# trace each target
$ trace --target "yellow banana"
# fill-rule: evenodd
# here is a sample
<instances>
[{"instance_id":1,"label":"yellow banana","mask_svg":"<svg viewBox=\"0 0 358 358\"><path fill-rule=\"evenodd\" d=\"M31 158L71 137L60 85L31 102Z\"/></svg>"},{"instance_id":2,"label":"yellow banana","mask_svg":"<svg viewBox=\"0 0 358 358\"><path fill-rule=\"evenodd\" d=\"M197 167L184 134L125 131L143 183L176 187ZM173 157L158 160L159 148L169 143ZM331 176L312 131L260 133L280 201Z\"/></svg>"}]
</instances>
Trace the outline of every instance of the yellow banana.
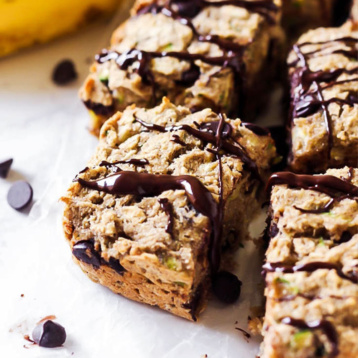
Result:
<instances>
[{"instance_id":1,"label":"yellow banana","mask_svg":"<svg viewBox=\"0 0 358 358\"><path fill-rule=\"evenodd\" d=\"M29 46L33 44L46 42L56 37L76 30L80 27L100 17L107 16L114 12L120 0L0 0L0 56L4 56L21 48Z\"/></svg>"}]
</instances>

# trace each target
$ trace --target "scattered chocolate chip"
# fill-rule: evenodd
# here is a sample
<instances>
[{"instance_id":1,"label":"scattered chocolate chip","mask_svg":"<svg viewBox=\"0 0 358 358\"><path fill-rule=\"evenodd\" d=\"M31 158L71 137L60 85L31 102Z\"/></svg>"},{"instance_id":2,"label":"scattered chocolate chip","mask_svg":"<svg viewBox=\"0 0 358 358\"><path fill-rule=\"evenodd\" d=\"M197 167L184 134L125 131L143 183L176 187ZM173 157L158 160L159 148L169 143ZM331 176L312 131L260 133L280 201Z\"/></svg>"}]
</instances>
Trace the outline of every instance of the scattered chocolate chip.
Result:
<instances>
[{"instance_id":1,"label":"scattered chocolate chip","mask_svg":"<svg viewBox=\"0 0 358 358\"><path fill-rule=\"evenodd\" d=\"M13 159L10 159L0 162L0 177L5 178L6 178L9 172L11 166L13 162Z\"/></svg>"},{"instance_id":2,"label":"scattered chocolate chip","mask_svg":"<svg viewBox=\"0 0 358 358\"><path fill-rule=\"evenodd\" d=\"M33 190L31 186L28 182L24 181L16 181L10 188L7 195L7 200L10 206L15 209L18 210L24 209L25 207L31 203L33 196Z\"/></svg>"},{"instance_id":3,"label":"scattered chocolate chip","mask_svg":"<svg viewBox=\"0 0 358 358\"><path fill-rule=\"evenodd\" d=\"M64 85L74 80L78 77L74 64L71 60L67 59L64 60L57 64L53 71L52 78L53 82L59 85Z\"/></svg>"},{"instance_id":4,"label":"scattered chocolate chip","mask_svg":"<svg viewBox=\"0 0 358 358\"><path fill-rule=\"evenodd\" d=\"M65 342L66 338L66 332L64 328L60 325L50 320L45 320L47 321L40 322L34 329L32 333L32 338L35 343L42 347L51 348L59 347Z\"/></svg>"},{"instance_id":5,"label":"scattered chocolate chip","mask_svg":"<svg viewBox=\"0 0 358 358\"><path fill-rule=\"evenodd\" d=\"M24 296L24 294L19 295L23 298Z\"/></svg>"},{"instance_id":6,"label":"scattered chocolate chip","mask_svg":"<svg viewBox=\"0 0 358 358\"><path fill-rule=\"evenodd\" d=\"M240 295L242 282L233 274L226 271L221 271L214 275L212 284L214 293L218 298L221 301L229 304L237 301Z\"/></svg>"}]
</instances>

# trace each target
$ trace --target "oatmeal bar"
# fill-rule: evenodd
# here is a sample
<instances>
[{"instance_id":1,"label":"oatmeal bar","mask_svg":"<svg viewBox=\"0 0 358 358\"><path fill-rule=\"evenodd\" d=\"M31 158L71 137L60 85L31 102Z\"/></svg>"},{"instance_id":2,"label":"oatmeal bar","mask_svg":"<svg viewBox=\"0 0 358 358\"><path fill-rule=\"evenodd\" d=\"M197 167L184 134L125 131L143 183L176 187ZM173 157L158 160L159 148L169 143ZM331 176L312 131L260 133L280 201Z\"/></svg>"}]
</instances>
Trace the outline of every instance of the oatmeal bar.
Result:
<instances>
[{"instance_id":1,"label":"oatmeal bar","mask_svg":"<svg viewBox=\"0 0 358 358\"><path fill-rule=\"evenodd\" d=\"M110 47L98 55L80 92L80 97L89 110L92 118L91 131L96 134L105 120L118 110L122 110L132 104L142 107L149 108L160 103L163 96L167 96L174 104L187 106L192 112L209 107L217 112L224 112L229 115L240 115L255 116L255 112L262 104L270 84L268 80L273 74L278 43L281 36L279 23L281 0L256 1L217 1L195 0L190 1L178 0L167 1L161 0L154 1L138 0L132 11L132 17L118 28L113 34Z\"/></svg>"},{"instance_id":2,"label":"oatmeal bar","mask_svg":"<svg viewBox=\"0 0 358 358\"><path fill-rule=\"evenodd\" d=\"M331 167L341 167L345 165L357 166L358 160L358 34L352 22L347 22L344 26L337 28L322 28L311 31L302 36L294 48L288 59L291 87L291 111L290 115L291 151L289 163L293 171L307 173L320 173Z\"/></svg>"},{"instance_id":3,"label":"oatmeal bar","mask_svg":"<svg viewBox=\"0 0 358 358\"><path fill-rule=\"evenodd\" d=\"M149 110L132 106L108 120L102 128L98 147L87 168L78 175L63 200L66 204L63 223L66 237L70 244L74 259L92 280L108 287L113 291L134 300L157 306L172 313L194 321L205 304L211 275L219 272L221 246L234 249L239 241L248 236L248 223L263 199L263 185L276 154L273 139L258 127L243 123L238 119L230 121L208 109L193 114L185 107L177 107L165 98L161 105Z\"/></svg>"},{"instance_id":4,"label":"oatmeal bar","mask_svg":"<svg viewBox=\"0 0 358 358\"><path fill-rule=\"evenodd\" d=\"M266 313L263 330L264 339L261 358L310 358L321 357L354 358L358 357L358 180L358 169L346 167L342 169L330 169L323 175L298 175L288 172L275 173L269 180L269 186L273 185L270 210L270 241L266 256L266 262L263 267L266 275Z\"/></svg>"}]
</instances>

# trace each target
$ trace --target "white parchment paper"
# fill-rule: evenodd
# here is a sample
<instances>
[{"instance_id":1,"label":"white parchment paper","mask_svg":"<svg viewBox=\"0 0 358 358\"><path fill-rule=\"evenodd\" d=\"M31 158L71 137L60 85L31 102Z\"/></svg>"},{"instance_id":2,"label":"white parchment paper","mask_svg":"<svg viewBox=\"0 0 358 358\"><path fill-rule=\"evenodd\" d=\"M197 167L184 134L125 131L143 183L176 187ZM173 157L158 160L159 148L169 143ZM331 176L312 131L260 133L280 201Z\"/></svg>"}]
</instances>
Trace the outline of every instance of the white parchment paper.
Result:
<instances>
[{"instance_id":1,"label":"white parchment paper","mask_svg":"<svg viewBox=\"0 0 358 358\"><path fill-rule=\"evenodd\" d=\"M223 306L213 298L198 323L191 323L154 308L129 301L90 281L72 261L70 251L63 237L61 225L62 204L57 201L77 172L84 168L98 141L86 131L89 116L77 98L77 91L88 71L88 60L107 43L113 27L126 17L125 5L117 17L109 24L101 24L76 35L5 58L0 61L0 160L9 157L15 158L9 178L0 180L0 357L12 358L29 357L129 358L172 358L176 357L199 358L207 354L208 358L254 358L258 352L259 338L246 339L235 327L247 329L247 317L252 314L250 308L259 305L262 298L262 287L260 283L260 259L253 244L247 243L238 253L237 274L243 282L242 295L235 305ZM55 349L49 349L33 346L22 337L30 334L36 322L48 315L57 315L57 321L65 327L68 337L63 347ZM6 195L11 183L22 178L30 182L34 190L34 204L24 212L17 212L7 205ZM80 78L72 85L58 88L50 80L52 70L56 63L65 58L71 58L76 64ZM274 123L278 121L276 100L261 123ZM251 226L257 235L261 232L266 217L263 213Z\"/></svg>"}]
</instances>

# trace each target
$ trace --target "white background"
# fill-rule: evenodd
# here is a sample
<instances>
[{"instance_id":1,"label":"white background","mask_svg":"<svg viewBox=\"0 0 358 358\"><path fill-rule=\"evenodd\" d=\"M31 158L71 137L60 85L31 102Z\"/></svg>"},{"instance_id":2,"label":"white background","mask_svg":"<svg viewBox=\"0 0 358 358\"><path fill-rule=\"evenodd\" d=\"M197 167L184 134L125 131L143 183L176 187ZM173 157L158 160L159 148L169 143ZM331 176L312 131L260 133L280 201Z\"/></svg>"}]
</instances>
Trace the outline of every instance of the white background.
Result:
<instances>
[{"instance_id":1,"label":"white background","mask_svg":"<svg viewBox=\"0 0 358 358\"><path fill-rule=\"evenodd\" d=\"M130 357L167 358L172 357L199 358L206 354L211 358L254 358L258 352L259 338L250 338L249 343L235 327L247 329L247 317L252 314L249 308L260 304L261 296L259 258L252 245L245 243L245 248L239 250L237 273L244 284L241 297L237 304L229 306L222 305L213 299L198 323L191 323L156 309L133 302L112 293L107 289L91 282L72 261L69 248L63 237L61 225L62 205L58 200L74 176L85 167L98 141L87 132L88 114L77 97L78 88L86 76L93 55L108 43L111 31L126 15L124 9L111 23L97 25L73 36L58 40L48 45L39 46L0 60L0 160L10 157L14 158L12 169L7 179L0 179L0 357L12 358L23 357L34 357L125 358ZM59 323L66 328L68 337L63 348L49 349L32 346L22 336L30 334L36 322L48 315L56 315ZM20 178L30 182L34 190L33 205L24 212L17 212L8 206L6 199L7 192L12 183ZM70 58L75 62L80 78L70 86L58 87L51 82L51 73L56 63L65 58ZM252 226L259 233L265 218L261 216ZM277 122L276 115L268 115L270 122ZM262 123L268 123L267 117Z\"/></svg>"}]
</instances>

